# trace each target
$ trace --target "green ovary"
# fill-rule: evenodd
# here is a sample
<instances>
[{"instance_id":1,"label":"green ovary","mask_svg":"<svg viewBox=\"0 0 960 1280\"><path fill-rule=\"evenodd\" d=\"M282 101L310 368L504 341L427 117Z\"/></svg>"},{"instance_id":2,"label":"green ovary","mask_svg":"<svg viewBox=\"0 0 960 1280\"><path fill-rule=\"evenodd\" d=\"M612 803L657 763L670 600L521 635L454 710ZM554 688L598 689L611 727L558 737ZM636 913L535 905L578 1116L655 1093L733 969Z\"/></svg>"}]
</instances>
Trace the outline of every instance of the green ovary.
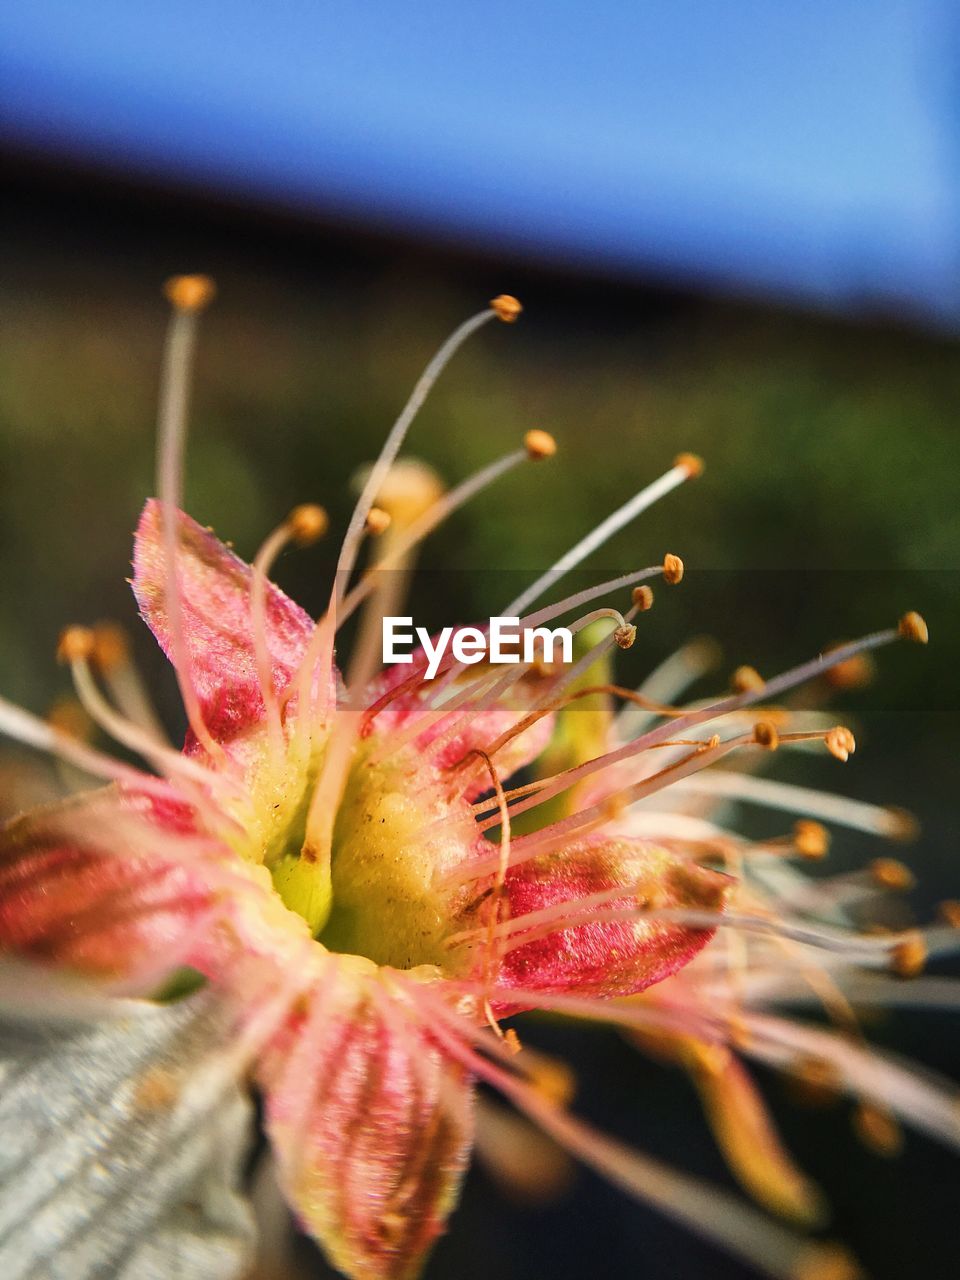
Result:
<instances>
[{"instance_id":1,"label":"green ovary","mask_svg":"<svg viewBox=\"0 0 960 1280\"><path fill-rule=\"evenodd\" d=\"M450 957L443 944L452 924L444 898L433 886L441 840L434 831L428 844L423 837L424 830L447 812L430 792L418 791L416 782L398 770L373 767L360 763L355 766L335 824L332 874L333 908L320 940L333 951L364 955L376 963L403 969L424 965L443 966Z\"/></svg>"},{"instance_id":2,"label":"green ovary","mask_svg":"<svg viewBox=\"0 0 960 1280\"><path fill-rule=\"evenodd\" d=\"M464 833L455 831L444 840L433 831L428 845L423 838L424 830L449 811L434 792L400 769L369 766L364 752L353 764L334 827L331 866L302 858L307 815L322 760L316 758L292 779L289 767L283 780L262 774L255 801L259 829L254 839L283 904L306 920L314 936L333 952L361 955L379 964L404 969L426 964L441 966L450 958L443 943L452 926L444 897L434 889L434 874L444 843L469 837L474 825L466 812Z\"/></svg>"}]
</instances>

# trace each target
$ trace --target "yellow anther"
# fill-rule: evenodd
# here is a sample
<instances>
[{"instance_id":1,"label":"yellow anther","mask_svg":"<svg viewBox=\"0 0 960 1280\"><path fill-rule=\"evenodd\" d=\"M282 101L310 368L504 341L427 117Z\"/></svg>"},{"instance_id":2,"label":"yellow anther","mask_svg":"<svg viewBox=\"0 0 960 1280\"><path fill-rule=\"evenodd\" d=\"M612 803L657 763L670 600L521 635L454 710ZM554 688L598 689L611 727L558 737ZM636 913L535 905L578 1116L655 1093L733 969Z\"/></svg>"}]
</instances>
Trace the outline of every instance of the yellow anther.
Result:
<instances>
[{"instance_id":1,"label":"yellow anther","mask_svg":"<svg viewBox=\"0 0 960 1280\"><path fill-rule=\"evenodd\" d=\"M731 677L731 685L737 693L760 692L765 688L766 683L754 667L747 665L741 665L733 673Z\"/></svg>"},{"instance_id":2,"label":"yellow anther","mask_svg":"<svg viewBox=\"0 0 960 1280\"><path fill-rule=\"evenodd\" d=\"M800 819L794 824L793 833L793 841L795 849L802 857L812 860L816 860L825 856L828 851L830 843L830 836L828 830L819 822L808 819Z\"/></svg>"},{"instance_id":3,"label":"yellow anther","mask_svg":"<svg viewBox=\"0 0 960 1280\"><path fill-rule=\"evenodd\" d=\"M556 441L550 433L540 429L531 429L525 433L523 440L524 447L529 457L533 460L543 460L554 456L557 450Z\"/></svg>"},{"instance_id":4,"label":"yellow anther","mask_svg":"<svg viewBox=\"0 0 960 1280\"><path fill-rule=\"evenodd\" d=\"M854 736L846 726L835 726L826 735L824 740L828 750L833 756L842 762L846 762L851 754L856 751L856 744Z\"/></svg>"},{"instance_id":5,"label":"yellow anther","mask_svg":"<svg viewBox=\"0 0 960 1280\"><path fill-rule=\"evenodd\" d=\"M372 507L369 512L366 519L366 532L374 537L383 534L391 523L391 517L389 513L381 508L376 507Z\"/></svg>"},{"instance_id":6,"label":"yellow anther","mask_svg":"<svg viewBox=\"0 0 960 1280\"><path fill-rule=\"evenodd\" d=\"M101 671L110 671L129 661L130 649L127 635L119 625L112 623L100 623L93 630L93 645L90 656Z\"/></svg>"},{"instance_id":7,"label":"yellow anther","mask_svg":"<svg viewBox=\"0 0 960 1280\"><path fill-rule=\"evenodd\" d=\"M671 553L667 553L664 558L662 572L664 580L668 585L676 585L682 580L684 573L684 563L680 557Z\"/></svg>"},{"instance_id":8,"label":"yellow anther","mask_svg":"<svg viewBox=\"0 0 960 1280\"><path fill-rule=\"evenodd\" d=\"M649 610L652 606L654 601L654 594L652 589L648 585L644 584L634 588L631 596L633 605L641 612Z\"/></svg>"},{"instance_id":9,"label":"yellow anther","mask_svg":"<svg viewBox=\"0 0 960 1280\"><path fill-rule=\"evenodd\" d=\"M875 665L868 654L857 654L835 665L824 672L824 679L834 689L842 690L862 688L871 683L875 674Z\"/></svg>"},{"instance_id":10,"label":"yellow anther","mask_svg":"<svg viewBox=\"0 0 960 1280\"><path fill-rule=\"evenodd\" d=\"M864 1273L854 1257L842 1246L830 1243L821 1245L811 1246L811 1252L801 1260L791 1271L791 1280L865 1280Z\"/></svg>"},{"instance_id":11,"label":"yellow anther","mask_svg":"<svg viewBox=\"0 0 960 1280\"><path fill-rule=\"evenodd\" d=\"M880 857L873 860L870 866L870 872L875 883L884 888L897 891L905 891L911 889L915 883L915 879L911 871L900 860L888 857Z\"/></svg>"},{"instance_id":12,"label":"yellow anther","mask_svg":"<svg viewBox=\"0 0 960 1280\"><path fill-rule=\"evenodd\" d=\"M533 1088L546 1100L555 1106L561 1108L567 1107L573 1099L577 1088L576 1076L570 1068L560 1061L538 1055L532 1063L526 1064L528 1077Z\"/></svg>"},{"instance_id":13,"label":"yellow anther","mask_svg":"<svg viewBox=\"0 0 960 1280\"><path fill-rule=\"evenodd\" d=\"M287 519L287 525L292 540L301 547L309 546L324 536L329 526L329 518L325 508L315 504L300 504L291 511Z\"/></svg>"},{"instance_id":14,"label":"yellow anther","mask_svg":"<svg viewBox=\"0 0 960 1280\"><path fill-rule=\"evenodd\" d=\"M164 293L169 302L179 311L196 313L203 310L211 303L216 293L216 283L207 275L180 275L168 279L164 286Z\"/></svg>"},{"instance_id":15,"label":"yellow anther","mask_svg":"<svg viewBox=\"0 0 960 1280\"><path fill-rule=\"evenodd\" d=\"M523 309L521 304L517 298L511 295L501 294L491 300L489 306L495 313L498 319L505 323L513 323L517 320Z\"/></svg>"},{"instance_id":16,"label":"yellow anther","mask_svg":"<svg viewBox=\"0 0 960 1280\"><path fill-rule=\"evenodd\" d=\"M613 637L616 644L621 650L627 650L632 647L636 639L637 629L635 625L628 623L624 623L616 628L613 633Z\"/></svg>"},{"instance_id":17,"label":"yellow anther","mask_svg":"<svg viewBox=\"0 0 960 1280\"><path fill-rule=\"evenodd\" d=\"M705 465L703 459L697 455L685 452L678 455L674 460L674 467L679 467L686 471L689 478L695 478L702 474Z\"/></svg>"},{"instance_id":18,"label":"yellow anther","mask_svg":"<svg viewBox=\"0 0 960 1280\"><path fill-rule=\"evenodd\" d=\"M69 626L62 631L58 642L57 653L58 661L68 664L79 660L88 659L92 656L95 646L94 632L90 628L79 626Z\"/></svg>"},{"instance_id":19,"label":"yellow anther","mask_svg":"<svg viewBox=\"0 0 960 1280\"><path fill-rule=\"evenodd\" d=\"M66 696L55 701L49 709L45 717L46 721L52 728L84 742L92 737L95 726L89 715L77 698Z\"/></svg>"},{"instance_id":20,"label":"yellow anther","mask_svg":"<svg viewBox=\"0 0 960 1280\"><path fill-rule=\"evenodd\" d=\"M927 958L927 949L922 936L918 931L904 936L900 942L895 945L891 952L891 968L900 978L912 978L918 976L924 969Z\"/></svg>"},{"instance_id":21,"label":"yellow anther","mask_svg":"<svg viewBox=\"0 0 960 1280\"><path fill-rule=\"evenodd\" d=\"M755 743L768 750L776 750L779 745L779 735L775 726L768 721L761 721L754 724L753 739Z\"/></svg>"},{"instance_id":22,"label":"yellow anther","mask_svg":"<svg viewBox=\"0 0 960 1280\"><path fill-rule=\"evenodd\" d=\"M876 1154L888 1158L895 1156L900 1152L903 1142L903 1136L897 1121L889 1110L873 1103L864 1101L859 1104L854 1113L853 1122L855 1131L863 1145Z\"/></svg>"},{"instance_id":23,"label":"yellow anther","mask_svg":"<svg viewBox=\"0 0 960 1280\"><path fill-rule=\"evenodd\" d=\"M898 624L898 631L901 637L915 643L928 644L929 634L927 624L921 615L915 611L911 611L902 616Z\"/></svg>"},{"instance_id":24,"label":"yellow anther","mask_svg":"<svg viewBox=\"0 0 960 1280\"><path fill-rule=\"evenodd\" d=\"M503 1035L503 1043L510 1053L516 1055L522 1051L522 1046L516 1031L512 1028L508 1028Z\"/></svg>"},{"instance_id":25,"label":"yellow anther","mask_svg":"<svg viewBox=\"0 0 960 1280\"><path fill-rule=\"evenodd\" d=\"M918 819L908 810L894 806L890 806L885 810L886 822L883 833L890 838L899 842L907 843L916 840L920 833L920 825Z\"/></svg>"},{"instance_id":26,"label":"yellow anther","mask_svg":"<svg viewBox=\"0 0 960 1280\"><path fill-rule=\"evenodd\" d=\"M938 914L943 922L956 929L960 929L960 901L956 900L946 900L941 902L938 908Z\"/></svg>"}]
</instances>

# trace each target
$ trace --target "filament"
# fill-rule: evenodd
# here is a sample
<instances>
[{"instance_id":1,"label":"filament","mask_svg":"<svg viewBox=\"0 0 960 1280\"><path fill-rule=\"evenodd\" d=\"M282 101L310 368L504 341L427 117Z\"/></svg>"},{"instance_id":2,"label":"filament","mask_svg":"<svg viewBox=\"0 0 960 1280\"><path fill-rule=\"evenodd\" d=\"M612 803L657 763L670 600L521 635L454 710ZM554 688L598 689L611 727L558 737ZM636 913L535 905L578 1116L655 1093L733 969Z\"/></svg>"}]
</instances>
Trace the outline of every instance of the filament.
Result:
<instances>
[{"instance_id":1,"label":"filament","mask_svg":"<svg viewBox=\"0 0 960 1280\"><path fill-rule=\"evenodd\" d=\"M556 563L500 612L505 616L518 615L561 578L651 506L696 473L688 456L679 459L669 471L635 495L603 521L555 562Z\"/></svg>"},{"instance_id":2,"label":"filament","mask_svg":"<svg viewBox=\"0 0 960 1280\"><path fill-rule=\"evenodd\" d=\"M222 762L224 751L211 735L202 715L199 698L191 676L191 661L184 630L182 601L178 568L178 517L182 505L183 465L191 371L196 340L198 308L179 305L174 294L168 289L174 303L165 346L162 369L158 421L157 486L160 501L165 568L165 595L173 663L189 725L197 740L208 754Z\"/></svg>"}]
</instances>

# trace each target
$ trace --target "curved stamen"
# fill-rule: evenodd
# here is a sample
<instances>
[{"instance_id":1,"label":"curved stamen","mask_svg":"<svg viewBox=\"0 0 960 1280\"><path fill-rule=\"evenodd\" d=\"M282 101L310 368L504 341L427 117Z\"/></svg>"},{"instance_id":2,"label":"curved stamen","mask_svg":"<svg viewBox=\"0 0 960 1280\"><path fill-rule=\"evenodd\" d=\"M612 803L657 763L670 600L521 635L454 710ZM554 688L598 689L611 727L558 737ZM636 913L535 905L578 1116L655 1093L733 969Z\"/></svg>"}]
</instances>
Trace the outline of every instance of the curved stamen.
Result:
<instances>
[{"instance_id":1,"label":"curved stamen","mask_svg":"<svg viewBox=\"0 0 960 1280\"><path fill-rule=\"evenodd\" d=\"M768 700L843 661L862 652L887 645L903 637L899 629L889 629L869 635L793 668L770 680L760 689L748 690L725 698L683 717L659 726L621 747L570 770L563 779L544 788L537 796L523 800L513 811L515 815L548 799L571 786L580 779L629 759L663 742L676 733L708 722L733 711ZM842 756L844 744L838 741L834 753Z\"/></svg>"},{"instance_id":2,"label":"curved stamen","mask_svg":"<svg viewBox=\"0 0 960 1280\"><path fill-rule=\"evenodd\" d=\"M839 1252L832 1246L814 1244L769 1220L728 1193L679 1173L600 1134L568 1114L513 1072L477 1051L491 1046L472 1028L438 1016L437 1002L426 992L407 984L412 1002L419 1007L419 1018L451 1057L506 1096L560 1144L638 1200L644 1201L780 1280L796 1280L800 1274L814 1275L821 1262L837 1263Z\"/></svg>"},{"instance_id":3,"label":"curved stamen","mask_svg":"<svg viewBox=\"0 0 960 1280\"><path fill-rule=\"evenodd\" d=\"M172 748L161 745L140 727L128 721L108 704L98 689L89 665L88 656L93 646L93 634L84 628L71 627L61 637L61 655L69 665L78 698L90 717L110 736L123 746L147 760L160 772L169 777L181 777L215 791L229 783L229 779ZM231 789L238 789L235 782Z\"/></svg>"},{"instance_id":4,"label":"curved stamen","mask_svg":"<svg viewBox=\"0 0 960 1280\"><path fill-rule=\"evenodd\" d=\"M334 604L338 608L343 599L349 577L353 569L367 519L413 420L444 368L456 352L473 333L491 320L500 316L500 311L493 304L462 323L445 341L423 371L402 411L388 434L380 453L366 480L348 526L337 565L334 589Z\"/></svg>"},{"instance_id":5,"label":"curved stamen","mask_svg":"<svg viewBox=\"0 0 960 1280\"><path fill-rule=\"evenodd\" d=\"M442 523L495 481L531 456L525 448L511 452L489 464L445 494L408 527L387 553L375 566L378 573L393 568L402 562L406 555ZM338 612L338 630L376 586L375 574L370 574L359 582L345 597Z\"/></svg>"},{"instance_id":6,"label":"curved stamen","mask_svg":"<svg viewBox=\"0 0 960 1280\"><path fill-rule=\"evenodd\" d=\"M328 526L328 517L323 508L312 504L302 504L292 510L286 519L268 536L255 556L252 566L251 589L251 616L254 648L258 679L263 699L271 746L278 755L282 752L284 743L281 710L274 683L272 662L267 637L267 613L266 596L268 579L277 558L286 546L292 543L301 547L309 546L323 536Z\"/></svg>"},{"instance_id":7,"label":"curved stamen","mask_svg":"<svg viewBox=\"0 0 960 1280\"><path fill-rule=\"evenodd\" d=\"M555 564L501 611L504 616L513 616L520 613L560 579L656 502L684 482L700 474L703 463L698 459L686 453L678 457L671 469L631 498L557 560Z\"/></svg>"},{"instance_id":8,"label":"curved stamen","mask_svg":"<svg viewBox=\"0 0 960 1280\"><path fill-rule=\"evenodd\" d=\"M163 356L158 419L157 461L157 491L161 506L161 521L165 568L165 597L173 663L189 725L197 740L208 754L222 763L225 759L224 751L211 735L203 718L198 694L191 677L191 661L184 630L182 600L178 566L178 520L183 494L183 466L191 372L196 340L198 315L213 299L214 285L207 277L180 276L168 281L165 292L173 307Z\"/></svg>"},{"instance_id":9,"label":"curved stamen","mask_svg":"<svg viewBox=\"0 0 960 1280\"><path fill-rule=\"evenodd\" d=\"M916 820L902 810L880 806L785 782L717 769L679 782L678 787L685 791L755 804L802 814L809 817L897 840L910 840L917 832Z\"/></svg>"}]
</instances>

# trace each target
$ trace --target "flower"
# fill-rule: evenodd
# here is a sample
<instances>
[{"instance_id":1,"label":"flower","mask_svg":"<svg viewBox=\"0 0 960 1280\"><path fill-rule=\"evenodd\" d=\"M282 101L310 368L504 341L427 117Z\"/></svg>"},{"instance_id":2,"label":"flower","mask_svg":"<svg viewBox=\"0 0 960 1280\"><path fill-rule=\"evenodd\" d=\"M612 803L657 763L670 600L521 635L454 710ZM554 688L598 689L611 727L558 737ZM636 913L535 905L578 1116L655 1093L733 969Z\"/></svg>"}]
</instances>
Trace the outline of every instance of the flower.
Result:
<instances>
[{"instance_id":1,"label":"flower","mask_svg":"<svg viewBox=\"0 0 960 1280\"><path fill-rule=\"evenodd\" d=\"M116 631L69 627L59 646L87 713L154 772L121 763L7 703L0 703L0 728L108 780L108 785L16 819L0 835L0 947L10 955L97 981L118 994L169 1000L200 980L220 994L234 1016L223 1059L233 1077L249 1069L264 1097L265 1123L289 1203L338 1269L357 1280L414 1278L455 1203L472 1144L475 1082L492 1083L554 1137L628 1188L783 1276L835 1257L586 1129L549 1089L541 1065L500 1022L516 1012L537 1007L623 1025L698 1068L728 1134L727 1149L751 1190L781 1209L787 1164L769 1155L759 1175L742 1138L768 1132L729 1049L742 1027L771 1061L790 1062L807 1047L732 993L741 980L772 1000L785 970L755 972L716 941L754 930L787 946L820 944L908 971L919 963L915 936L871 940L796 924L797 886L757 886L757 868L785 860L691 814L689 797L719 772L702 772L735 751L759 754L796 741L821 742L840 759L856 747L847 728L817 722L797 728L771 700L811 676L897 638L897 629L876 634L770 681L740 681L733 696L690 709L664 705L664 692L629 692L610 683L610 650L630 647L653 597L646 578L679 584L684 568L678 556L530 612L536 599L618 530L703 467L688 453L583 539L503 611L529 629L631 587L627 613L604 605L575 619L581 652L571 665L466 666L447 657L433 682L422 652L409 667L377 672L381 619L396 612L418 543L455 509L517 464L552 457L555 442L542 430L446 494L430 467L397 456L417 408L456 347L489 320L516 321L520 304L503 296L459 328L430 363L368 474L345 536L327 611L316 623L268 580L274 560L287 545L307 546L327 531L326 512L308 503L293 510L248 565L180 509L188 377L198 315L214 294L205 278L177 278L167 290L174 307L161 400L158 496L145 506L135 537L133 587L141 613L175 668L190 729L181 752L166 743ZM605 709L610 696L657 720L637 735L616 727ZM336 668L336 632L362 605L363 615L346 676ZM364 539L371 545L371 570L350 586ZM925 641L923 623L911 615L898 634ZM508 790L510 776L536 761L533 780ZM817 844L810 822L790 851ZM842 1069L838 1050L813 1055Z\"/></svg>"}]
</instances>

